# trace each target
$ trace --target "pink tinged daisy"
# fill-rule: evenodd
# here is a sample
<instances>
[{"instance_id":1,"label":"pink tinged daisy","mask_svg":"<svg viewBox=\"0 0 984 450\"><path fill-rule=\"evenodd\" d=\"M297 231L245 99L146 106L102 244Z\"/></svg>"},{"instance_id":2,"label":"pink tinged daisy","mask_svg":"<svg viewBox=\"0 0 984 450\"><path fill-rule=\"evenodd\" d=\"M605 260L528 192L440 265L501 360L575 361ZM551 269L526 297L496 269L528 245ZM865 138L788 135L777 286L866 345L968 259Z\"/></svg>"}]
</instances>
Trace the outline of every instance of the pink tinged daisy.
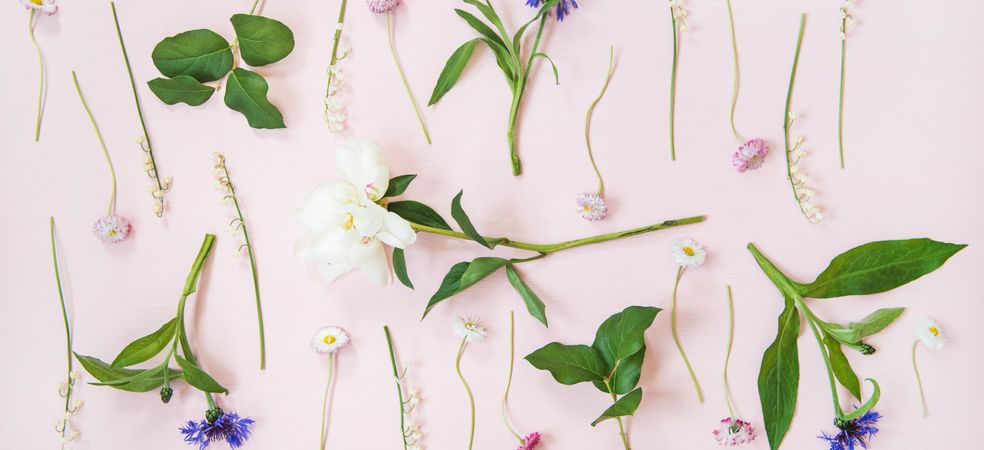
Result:
<instances>
[{"instance_id":1,"label":"pink tinged daisy","mask_svg":"<svg viewBox=\"0 0 984 450\"><path fill-rule=\"evenodd\" d=\"M347 346L350 341L348 334L342 328L331 326L319 329L312 339L311 344L313 350L320 354L332 354Z\"/></svg>"},{"instance_id":2,"label":"pink tinged daisy","mask_svg":"<svg viewBox=\"0 0 984 450\"><path fill-rule=\"evenodd\" d=\"M26 7L27 9L39 11L48 15L52 15L56 13L58 9L58 7L55 0L21 0L22 5Z\"/></svg>"},{"instance_id":3,"label":"pink tinged daisy","mask_svg":"<svg viewBox=\"0 0 984 450\"><path fill-rule=\"evenodd\" d=\"M598 194L590 193L579 193L576 197L577 208L583 219L591 221L600 220L606 217L607 213L607 206L603 197Z\"/></svg>"},{"instance_id":4,"label":"pink tinged daisy","mask_svg":"<svg viewBox=\"0 0 984 450\"><path fill-rule=\"evenodd\" d=\"M381 14L386 13L394 9L400 5L400 0L367 0L366 2L368 7L372 12Z\"/></svg>"},{"instance_id":5,"label":"pink tinged daisy","mask_svg":"<svg viewBox=\"0 0 984 450\"><path fill-rule=\"evenodd\" d=\"M121 242L127 238L131 229L131 225L127 219L123 217L114 215L108 215L98 219L93 226L93 232L98 238L104 242L113 243Z\"/></svg>"},{"instance_id":6,"label":"pink tinged daisy","mask_svg":"<svg viewBox=\"0 0 984 450\"><path fill-rule=\"evenodd\" d=\"M517 450L532 450L539 444L541 437L540 433L534 432L527 435L523 440L523 444L518 447L517 446Z\"/></svg>"},{"instance_id":7,"label":"pink tinged daisy","mask_svg":"<svg viewBox=\"0 0 984 450\"><path fill-rule=\"evenodd\" d=\"M705 262L706 256L706 251L697 242L692 239L686 238L678 239L673 242L672 254L675 261L681 268L695 269L699 267Z\"/></svg>"},{"instance_id":8,"label":"pink tinged daisy","mask_svg":"<svg viewBox=\"0 0 984 450\"><path fill-rule=\"evenodd\" d=\"M737 151L732 155L732 163L736 170L743 173L747 170L754 170L760 168L763 164L766 156L769 150L767 142L762 139L757 138L748 141L741 145Z\"/></svg>"},{"instance_id":9,"label":"pink tinged daisy","mask_svg":"<svg viewBox=\"0 0 984 450\"><path fill-rule=\"evenodd\" d=\"M717 428L712 432L717 443L722 446L735 446L750 443L755 440L756 434L754 427L749 423L742 420L729 417L721 420Z\"/></svg>"}]
</instances>

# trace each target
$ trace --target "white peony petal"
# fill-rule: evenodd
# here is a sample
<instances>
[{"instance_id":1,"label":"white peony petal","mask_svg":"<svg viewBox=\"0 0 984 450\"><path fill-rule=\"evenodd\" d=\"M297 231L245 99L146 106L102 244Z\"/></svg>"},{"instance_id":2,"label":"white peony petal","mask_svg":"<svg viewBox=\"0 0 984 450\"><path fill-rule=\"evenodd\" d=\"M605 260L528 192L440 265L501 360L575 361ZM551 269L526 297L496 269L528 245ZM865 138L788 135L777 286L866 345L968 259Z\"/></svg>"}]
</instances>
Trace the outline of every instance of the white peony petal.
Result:
<instances>
[{"instance_id":1,"label":"white peony petal","mask_svg":"<svg viewBox=\"0 0 984 450\"><path fill-rule=\"evenodd\" d=\"M384 225L376 237L384 243L389 246L402 249L414 243L416 239L416 233L411 226L410 223L395 213L389 211L385 217Z\"/></svg>"}]
</instances>

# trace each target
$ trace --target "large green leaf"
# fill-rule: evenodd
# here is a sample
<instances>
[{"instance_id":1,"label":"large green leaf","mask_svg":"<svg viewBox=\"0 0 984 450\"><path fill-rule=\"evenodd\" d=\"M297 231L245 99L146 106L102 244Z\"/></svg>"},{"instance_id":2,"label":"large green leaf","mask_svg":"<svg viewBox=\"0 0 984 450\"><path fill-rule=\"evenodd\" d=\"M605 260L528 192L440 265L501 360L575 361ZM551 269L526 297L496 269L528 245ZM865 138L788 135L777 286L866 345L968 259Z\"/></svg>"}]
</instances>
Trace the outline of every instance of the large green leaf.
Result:
<instances>
[{"instance_id":1,"label":"large green leaf","mask_svg":"<svg viewBox=\"0 0 984 450\"><path fill-rule=\"evenodd\" d=\"M230 19L238 38L240 53L244 61L251 66L258 67L276 62L284 58L291 53L295 45L293 32L284 24L276 20L256 15L240 14L235 14Z\"/></svg>"},{"instance_id":2,"label":"large green leaf","mask_svg":"<svg viewBox=\"0 0 984 450\"><path fill-rule=\"evenodd\" d=\"M860 383L859 378L851 366L849 361L842 351L840 342L828 335L824 337L824 342L827 348L831 367L838 382L843 386L857 399L861 399Z\"/></svg>"},{"instance_id":3,"label":"large green leaf","mask_svg":"<svg viewBox=\"0 0 984 450\"><path fill-rule=\"evenodd\" d=\"M237 67L228 77L226 85L225 102L228 107L243 114L246 118L249 126L253 128L267 129L286 128L283 117L279 110L267 100L268 85L264 78L259 74Z\"/></svg>"},{"instance_id":4,"label":"large green leaf","mask_svg":"<svg viewBox=\"0 0 984 450\"><path fill-rule=\"evenodd\" d=\"M406 191L410 184L417 176L416 174L408 174L395 177L389 180L388 186L387 190L383 196L383 198L400 196Z\"/></svg>"},{"instance_id":5,"label":"large green leaf","mask_svg":"<svg viewBox=\"0 0 984 450\"><path fill-rule=\"evenodd\" d=\"M164 382L164 365L145 370L139 370L114 367L96 358L77 354L74 355L90 375L97 379L100 383L90 383L94 385L106 385L121 390L132 392L148 392L160 388ZM182 376L181 370L169 369L168 378L173 380Z\"/></svg>"},{"instance_id":6,"label":"large green leaf","mask_svg":"<svg viewBox=\"0 0 984 450\"><path fill-rule=\"evenodd\" d=\"M192 77L185 75L180 75L173 78L155 78L147 83L151 91L165 104L172 105L179 103L183 103L193 106L198 106L208 101L215 91L213 87L202 84Z\"/></svg>"},{"instance_id":7,"label":"large green leaf","mask_svg":"<svg viewBox=\"0 0 984 450\"><path fill-rule=\"evenodd\" d=\"M493 257L481 257L469 262L461 262L454 265L446 275L439 289L433 294L426 307L423 316L424 318L438 304L462 291L493 273L507 264L509 260Z\"/></svg>"},{"instance_id":8,"label":"large green leaf","mask_svg":"<svg viewBox=\"0 0 984 450\"><path fill-rule=\"evenodd\" d=\"M142 370L128 369L124 368L114 367L107 363L97 358L74 353L75 357L79 361L89 374L99 381L104 383L116 381L131 377L142 372Z\"/></svg>"},{"instance_id":9,"label":"large green leaf","mask_svg":"<svg viewBox=\"0 0 984 450\"><path fill-rule=\"evenodd\" d=\"M115 367L128 367L146 361L150 359L162 351L175 338L176 323L176 319L171 319L162 326L156 331L148 335L142 337L132 342L125 347L114 360L111 365Z\"/></svg>"},{"instance_id":10,"label":"large green leaf","mask_svg":"<svg viewBox=\"0 0 984 450\"><path fill-rule=\"evenodd\" d=\"M778 330L775 340L764 353L758 379L758 386L765 427L771 450L778 449L790 426L794 414L797 399L799 379L799 368L797 340L800 327L799 313L791 299L787 298L785 307L778 319Z\"/></svg>"},{"instance_id":11,"label":"large green leaf","mask_svg":"<svg viewBox=\"0 0 984 450\"><path fill-rule=\"evenodd\" d=\"M393 248L392 255L392 262L394 271L397 277L402 284L411 289L414 289L413 285L409 277L407 270L404 250L399 248Z\"/></svg>"},{"instance_id":12,"label":"large green leaf","mask_svg":"<svg viewBox=\"0 0 984 450\"><path fill-rule=\"evenodd\" d=\"M513 265L509 264L505 266L507 277L510 283L520 295L524 301L531 316L532 316L546 326L548 326L548 322L546 316L544 303L537 295L522 279Z\"/></svg>"},{"instance_id":13,"label":"large green leaf","mask_svg":"<svg viewBox=\"0 0 984 450\"><path fill-rule=\"evenodd\" d=\"M843 419L848 421L858 419L876 406L880 398L880 393L881 393L879 384L874 379L869 378L865 379L873 384L874 389L870 398L860 407L854 411L845 415Z\"/></svg>"},{"instance_id":14,"label":"large green leaf","mask_svg":"<svg viewBox=\"0 0 984 450\"><path fill-rule=\"evenodd\" d=\"M595 339L592 345L599 353L608 368L613 368L617 362L635 354L645 346L644 333L652 324L656 316L662 309L653 307L631 306L611 316L600 325L596 333Z\"/></svg>"},{"instance_id":15,"label":"large green leaf","mask_svg":"<svg viewBox=\"0 0 984 450\"><path fill-rule=\"evenodd\" d=\"M207 373L196 365L176 354L175 359L184 371L184 378L187 383L204 392L217 393L226 393L229 391L223 387Z\"/></svg>"},{"instance_id":16,"label":"large green leaf","mask_svg":"<svg viewBox=\"0 0 984 450\"><path fill-rule=\"evenodd\" d=\"M562 384L571 385L583 382L602 381L607 375L607 370L600 356L594 348L584 345L568 345L552 342L526 356L526 360L537 369L549 371L556 381Z\"/></svg>"},{"instance_id":17,"label":"large green leaf","mask_svg":"<svg viewBox=\"0 0 984 450\"><path fill-rule=\"evenodd\" d=\"M428 104L430 106L435 104L456 84L473 53L476 45L481 42L481 38L476 38L465 43L455 50L448 60L437 81Z\"/></svg>"},{"instance_id":18,"label":"large green leaf","mask_svg":"<svg viewBox=\"0 0 984 450\"><path fill-rule=\"evenodd\" d=\"M460 9L454 9L455 13L469 24L473 29L486 38L501 47L505 48L505 43L499 35L487 25L470 13Z\"/></svg>"},{"instance_id":19,"label":"large green leaf","mask_svg":"<svg viewBox=\"0 0 984 450\"><path fill-rule=\"evenodd\" d=\"M421 225L452 231L450 226L435 210L422 203L410 200L403 201L391 202L387 205L388 210L395 213L407 221Z\"/></svg>"},{"instance_id":20,"label":"large green leaf","mask_svg":"<svg viewBox=\"0 0 984 450\"><path fill-rule=\"evenodd\" d=\"M903 285L935 270L967 245L945 243L922 238L918 239L871 242L847 251L834 258L829 265L812 284L799 286L803 297L820 298L830 298L851 295L863 295L884 292Z\"/></svg>"},{"instance_id":21,"label":"large green leaf","mask_svg":"<svg viewBox=\"0 0 984 450\"><path fill-rule=\"evenodd\" d=\"M154 63L161 73L169 77L176 77L180 75L187 75L201 82L206 82L218 80L225 76L233 67L233 54L228 41L220 35L210 30L204 29L199 29L180 33L174 36L165 38L156 45L151 55Z\"/></svg>"},{"instance_id":22,"label":"large green leaf","mask_svg":"<svg viewBox=\"0 0 984 450\"><path fill-rule=\"evenodd\" d=\"M645 356L646 348L644 345L638 352L620 361L617 368L611 374L608 387L602 382L594 382L595 387L605 393L609 393L609 386L614 393L620 395L627 394L635 388L641 377L641 373Z\"/></svg>"},{"instance_id":23,"label":"large green leaf","mask_svg":"<svg viewBox=\"0 0 984 450\"><path fill-rule=\"evenodd\" d=\"M853 322L849 323L848 328L856 330L861 338L871 336L881 331L893 322L904 312L905 308L884 308L878 310L867 316L859 322Z\"/></svg>"},{"instance_id":24,"label":"large green leaf","mask_svg":"<svg viewBox=\"0 0 984 450\"><path fill-rule=\"evenodd\" d=\"M593 427L606 420L626 416L632 416L637 409L641 402L643 393L641 388L638 388L618 399L613 405L608 408L595 420L590 424Z\"/></svg>"},{"instance_id":25,"label":"large green leaf","mask_svg":"<svg viewBox=\"0 0 984 450\"><path fill-rule=\"evenodd\" d=\"M465 234L469 236L473 240L483 246L490 249L494 248L494 245L490 245L487 241L475 228L462 206L461 201L463 195L463 191L459 191L459 193L453 198L451 211L453 218Z\"/></svg>"}]
</instances>

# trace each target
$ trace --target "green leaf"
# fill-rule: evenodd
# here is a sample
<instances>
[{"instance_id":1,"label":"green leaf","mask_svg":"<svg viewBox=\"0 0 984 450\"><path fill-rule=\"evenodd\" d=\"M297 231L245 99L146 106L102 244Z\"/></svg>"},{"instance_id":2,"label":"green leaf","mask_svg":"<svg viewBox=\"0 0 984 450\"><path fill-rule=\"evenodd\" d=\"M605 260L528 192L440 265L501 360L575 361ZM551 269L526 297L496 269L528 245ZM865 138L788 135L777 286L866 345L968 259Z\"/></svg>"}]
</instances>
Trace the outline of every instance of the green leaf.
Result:
<instances>
[{"instance_id":1,"label":"green leaf","mask_svg":"<svg viewBox=\"0 0 984 450\"><path fill-rule=\"evenodd\" d=\"M159 353L172 341L175 336L176 324L176 319L171 319L162 326L156 331L132 342L125 347L114 360L111 365L115 367L128 367L149 360Z\"/></svg>"},{"instance_id":2,"label":"green leaf","mask_svg":"<svg viewBox=\"0 0 984 450\"><path fill-rule=\"evenodd\" d=\"M455 9L456 14L460 17L479 33L489 40L503 48L505 48L505 44L500 36L487 25L470 13L459 9Z\"/></svg>"},{"instance_id":3,"label":"green leaf","mask_svg":"<svg viewBox=\"0 0 984 450\"><path fill-rule=\"evenodd\" d=\"M251 128L267 129L286 128L283 117L279 110L267 100L268 85L264 78L259 74L237 67L228 77L226 85L225 102L228 107L243 114Z\"/></svg>"},{"instance_id":4,"label":"green leaf","mask_svg":"<svg viewBox=\"0 0 984 450\"><path fill-rule=\"evenodd\" d=\"M543 302L537 295L522 279L512 264L507 264L506 269L507 277L510 283L520 295L524 301L531 316L532 316L546 326L548 326L545 310L545 306Z\"/></svg>"},{"instance_id":5,"label":"green leaf","mask_svg":"<svg viewBox=\"0 0 984 450\"><path fill-rule=\"evenodd\" d=\"M461 277L460 284L460 289L462 290L475 284L504 266L508 264L508 260L496 257L480 257L473 260Z\"/></svg>"},{"instance_id":6,"label":"green leaf","mask_svg":"<svg viewBox=\"0 0 984 450\"><path fill-rule=\"evenodd\" d=\"M426 307L423 316L424 319L432 308L444 300L460 292L461 288L461 279L471 262L459 262L451 267L445 276L438 290L433 294Z\"/></svg>"},{"instance_id":7,"label":"green leaf","mask_svg":"<svg viewBox=\"0 0 984 450\"><path fill-rule=\"evenodd\" d=\"M858 331L835 323L824 322L824 321L818 319L816 322L824 332L832 338L840 342L847 344L852 344L859 343L862 337Z\"/></svg>"},{"instance_id":8,"label":"green leaf","mask_svg":"<svg viewBox=\"0 0 984 450\"><path fill-rule=\"evenodd\" d=\"M437 81L428 104L429 107L435 104L456 84L473 53L476 45L482 40L480 38L476 38L465 43L455 50L448 60Z\"/></svg>"},{"instance_id":9,"label":"green leaf","mask_svg":"<svg viewBox=\"0 0 984 450\"><path fill-rule=\"evenodd\" d=\"M396 275L402 284L411 289L414 289L413 285L409 278L406 265L404 250L399 248L393 248L392 257L393 268Z\"/></svg>"},{"instance_id":10,"label":"green leaf","mask_svg":"<svg viewBox=\"0 0 984 450\"><path fill-rule=\"evenodd\" d=\"M517 63L511 56L506 48L484 38L481 40L488 46L495 56L498 65L502 70L506 79L510 84L510 88L516 77L518 69L517 67Z\"/></svg>"},{"instance_id":11,"label":"green leaf","mask_svg":"<svg viewBox=\"0 0 984 450\"><path fill-rule=\"evenodd\" d=\"M180 33L174 36L165 38L156 45L151 55L154 64L162 74L172 78L182 75L190 76L200 82L216 81L225 76L233 67L233 54L228 41L220 35L210 30L204 29L199 29Z\"/></svg>"},{"instance_id":12,"label":"green leaf","mask_svg":"<svg viewBox=\"0 0 984 450\"><path fill-rule=\"evenodd\" d=\"M538 57L546 59L551 65L555 79L555 83L559 86L559 73L558 69L556 65L552 60L546 53L539 52L533 55L534 59Z\"/></svg>"},{"instance_id":13,"label":"green leaf","mask_svg":"<svg viewBox=\"0 0 984 450\"><path fill-rule=\"evenodd\" d=\"M187 383L204 392L217 393L228 393L228 390L223 387L208 374L196 365L176 354L175 359L179 365L184 369L184 378Z\"/></svg>"},{"instance_id":14,"label":"green leaf","mask_svg":"<svg viewBox=\"0 0 984 450\"><path fill-rule=\"evenodd\" d=\"M617 362L637 353L645 346L644 333L652 324L655 318L661 309L653 307L631 306L611 316L600 325L597 331L593 346L599 353L609 370L615 367Z\"/></svg>"},{"instance_id":15,"label":"green leaf","mask_svg":"<svg viewBox=\"0 0 984 450\"><path fill-rule=\"evenodd\" d=\"M82 355L75 353L77 359L91 376L97 379L101 383L89 383L95 385L106 385L121 390L132 392L146 392L157 389L163 385L163 365L147 370L139 370L114 367L96 358ZM182 376L181 371L172 369L167 375L172 380Z\"/></svg>"},{"instance_id":16,"label":"green leaf","mask_svg":"<svg viewBox=\"0 0 984 450\"><path fill-rule=\"evenodd\" d=\"M142 372L141 370L130 369L115 367L97 358L74 353L75 357L82 365L88 373L101 382L107 383L131 377Z\"/></svg>"},{"instance_id":17,"label":"green leaf","mask_svg":"<svg viewBox=\"0 0 984 450\"><path fill-rule=\"evenodd\" d=\"M640 404L642 399L642 388L637 388L620 398L594 421L590 424L593 427L606 420L626 416L632 416Z\"/></svg>"},{"instance_id":18,"label":"green leaf","mask_svg":"<svg viewBox=\"0 0 984 450\"><path fill-rule=\"evenodd\" d=\"M871 336L881 331L893 322L904 312L905 308L884 308L878 310L867 316L859 322L853 322L849 323L848 328L856 330L861 338Z\"/></svg>"},{"instance_id":19,"label":"green leaf","mask_svg":"<svg viewBox=\"0 0 984 450\"><path fill-rule=\"evenodd\" d=\"M509 260L493 257L480 257L470 262L461 262L456 264L449 270L437 292L430 299L423 315L425 317L438 304L455 295L488 276L507 264Z\"/></svg>"},{"instance_id":20,"label":"green leaf","mask_svg":"<svg viewBox=\"0 0 984 450\"><path fill-rule=\"evenodd\" d=\"M417 176L416 174L408 174L406 175L401 175L390 179L387 190L383 196L383 198L390 197L395 197L401 195L406 191L410 184Z\"/></svg>"},{"instance_id":21,"label":"green leaf","mask_svg":"<svg viewBox=\"0 0 984 450\"><path fill-rule=\"evenodd\" d=\"M193 106L198 106L208 101L216 89L200 83L192 77L185 75L180 75L173 78L155 78L147 83L151 91L165 104L172 105L179 103L183 103Z\"/></svg>"},{"instance_id":22,"label":"green leaf","mask_svg":"<svg viewBox=\"0 0 984 450\"><path fill-rule=\"evenodd\" d=\"M621 360L614 372L612 373L609 381L609 385L614 393L619 395L623 395L628 393L634 389L640 380L646 349L645 345L640 350L633 355ZM595 387L605 393L609 393L609 388L602 382L594 382Z\"/></svg>"},{"instance_id":23,"label":"green leaf","mask_svg":"<svg viewBox=\"0 0 984 450\"><path fill-rule=\"evenodd\" d=\"M600 356L594 348L584 345L568 345L552 342L526 356L526 360L537 369L549 371L556 381L562 384L571 385L583 382L603 381L605 377L607 370Z\"/></svg>"},{"instance_id":24,"label":"green leaf","mask_svg":"<svg viewBox=\"0 0 984 450\"><path fill-rule=\"evenodd\" d=\"M258 67L276 62L284 58L291 53L295 45L293 32L284 24L276 20L256 15L235 14L230 19L238 38L240 53L244 61L251 66Z\"/></svg>"},{"instance_id":25,"label":"green leaf","mask_svg":"<svg viewBox=\"0 0 984 450\"><path fill-rule=\"evenodd\" d=\"M824 342L827 348L832 370L839 383L843 386L857 399L861 399L860 383L859 378L851 366L849 361L842 351L840 342L828 335L824 337Z\"/></svg>"},{"instance_id":26,"label":"green leaf","mask_svg":"<svg viewBox=\"0 0 984 450\"><path fill-rule=\"evenodd\" d=\"M903 285L935 270L967 245L945 243L923 238L917 239L873 242L856 247L834 258L829 265L817 278L814 282L801 287L803 297L820 298L830 298L851 295L864 295L884 292Z\"/></svg>"},{"instance_id":27,"label":"green leaf","mask_svg":"<svg viewBox=\"0 0 984 450\"><path fill-rule=\"evenodd\" d=\"M538 20L540 20L543 15L547 14L549 10L555 6L558 0L547 0L541 7L533 18L518 29L513 38L513 46L517 53L521 53L522 47L521 42L527 28Z\"/></svg>"},{"instance_id":28,"label":"green leaf","mask_svg":"<svg viewBox=\"0 0 984 450\"><path fill-rule=\"evenodd\" d=\"M490 4L484 4L477 0L463 0L465 4L470 4L480 11L485 18L495 26L500 29L504 28L500 18L498 16L493 9Z\"/></svg>"},{"instance_id":29,"label":"green leaf","mask_svg":"<svg viewBox=\"0 0 984 450\"><path fill-rule=\"evenodd\" d=\"M409 222L450 231L452 230L446 221L434 210L428 206L422 203L410 200L391 202L387 205L389 211L393 212Z\"/></svg>"},{"instance_id":30,"label":"green leaf","mask_svg":"<svg viewBox=\"0 0 984 450\"><path fill-rule=\"evenodd\" d=\"M495 245L490 245L483 236L480 235L473 225L470 219L464 210L461 204L461 199L463 195L463 191L459 191L459 193L453 198L451 212L453 218L465 234L469 236L473 240L486 248L493 249Z\"/></svg>"},{"instance_id":31,"label":"green leaf","mask_svg":"<svg viewBox=\"0 0 984 450\"><path fill-rule=\"evenodd\" d=\"M797 338L799 334L800 322L799 312L794 306L792 300L787 297L785 307L778 319L778 330L774 342L768 347L763 356L758 382L759 392L766 432L772 450L778 449L790 426L795 410L799 380L799 368Z\"/></svg>"},{"instance_id":32,"label":"green leaf","mask_svg":"<svg viewBox=\"0 0 984 450\"><path fill-rule=\"evenodd\" d=\"M863 404L860 408L844 416L843 419L848 421L858 419L876 406L880 398L880 386L874 379L866 378L866 380L872 383L874 387L874 391L868 401Z\"/></svg>"}]
</instances>

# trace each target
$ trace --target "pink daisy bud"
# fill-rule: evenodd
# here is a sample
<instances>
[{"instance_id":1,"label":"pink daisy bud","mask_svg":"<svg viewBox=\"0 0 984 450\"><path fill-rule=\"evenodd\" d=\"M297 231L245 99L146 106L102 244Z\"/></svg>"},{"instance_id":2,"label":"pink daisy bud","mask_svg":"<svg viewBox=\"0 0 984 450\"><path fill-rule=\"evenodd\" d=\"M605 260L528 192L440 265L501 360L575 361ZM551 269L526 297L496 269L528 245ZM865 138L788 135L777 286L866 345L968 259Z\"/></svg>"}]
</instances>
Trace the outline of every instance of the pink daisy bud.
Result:
<instances>
[{"instance_id":1,"label":"pink daisy bud","mask_svg":"<svg viewBox=\"0 0 984 450\"><path fill-rule=\"evenodd\" d=\"M747 422L729 417L721 420L717 429L713 431L714 438L719 445L724 446L736 446L752 442L756 436L755 429Z\"/></svg>"},{"instance_id":2,"label":"pink daisy bud","mask_svg":"<svg viewBox=\"0 0 984 450\"><path fill-rule=\"evenodd\" d=\"M401 0L367 0L367 5L372 12L377 13L386 13L394 9L399 6Z\"/></svg>"},{"instance_id":3,"label":"pink daisy bud","mask_svg":"<svg viewBox=\"0 0 984 450\"><path fill-rule=\"evenodd\" d=\"M577 195L576 200L578 211L585 220L593 221L603 219L607 214L607 206L604 198L597 194L591 193L582 193Z\"/></svg>"},{"instance_id":4,"label":"pink daisy bud","mask_svg":"<svg viewBox=\"0 0 984 450\"><path fill-rule=\"evenodd\" d=\"M765 158L769 151L767 141L757 138L751 140L740 146L738 150L733 154L732 159L733 166L740 172L757 169L762 166Z\"/></svg>"},{"instance_id":5,"label":"pink daisy bud","mask_svg":"<svg viewBox=\"0 0 984 450\"><path fill-rule=\"evenodd\" d=\"M102 242L115 243L120 242L126 239L131 229L131 225L127 219L121 216L110 215L99 218L93 226L93 232Z\"/></svg>"},{"instance_id":6,"label":"pink daisy bud","mask_svg":"<svg viewBox=\"0 0 984 450\"><path fill-rule=\"evenodd\" d=\"M517 446L517 450L533 450L537 446L540 441L541 436L539 432L534 432L527 435L524 439L523 444L518 447Z\"/></svg>"}]
</instances>

